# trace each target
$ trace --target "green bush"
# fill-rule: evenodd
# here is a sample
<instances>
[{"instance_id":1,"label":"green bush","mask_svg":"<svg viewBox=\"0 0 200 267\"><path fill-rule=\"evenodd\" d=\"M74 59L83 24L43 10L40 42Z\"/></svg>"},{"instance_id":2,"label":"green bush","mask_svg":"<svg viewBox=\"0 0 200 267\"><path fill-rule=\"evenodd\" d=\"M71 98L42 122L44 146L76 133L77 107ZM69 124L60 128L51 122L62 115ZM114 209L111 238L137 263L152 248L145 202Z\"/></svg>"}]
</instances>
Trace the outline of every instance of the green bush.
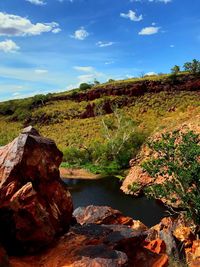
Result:
<instances>
[{"instance_id":1,"label":"green bush","mask_svg":"<svg viewBox=\"0 0 200 267\"><path fill-rule=\"evenodd\" d=\"M115 110L115 114L113 118L102 119L102 135L104 139L104 143L96 141L90 143L89 148L85 147L77 148L73 147L69 147L64 150L64 161L65 161L72 165L86 168L96 173L99 172L103 174L115 174L119 172L119 170L129 167L129 162L131 158L135 156L144 141L146 136L137 129L135 122L121 113Z\"/></svg>"},{"instance_id":2,"label":"green bush","mask_svg":"<svg viewBox=\"0 0 200 267\"><path fill-rule=\"evenodd\" d=\"M199 74L200 72L200 61L199 61L195 59L194 58L192 62L186 62L184 65L184 69L192 74Z\"/></svg>"},{"instance_id":3,"label":"green bush","mask_svg":"<svg viewBox=\"0 0 200 267\"><path fill-rule=\"evenodd\" d=\"M161 140L149 143L150 148L157 154L156 158L149 160L143 164L143 168L153 177L163 176L164 177L169 177L162 185L153 185L147 188L146 194L156 198L165 198L171 201L172 203L181 200L182 211L184 211L188 217L193 219L196 223L200 223L200 159L200 136L191 131L183 134L181 131L174 131L174 132L163 135Z\"/></svg>"},{"instance_id":4,"label":"green bush","mask_svg":"<svg viewBox=\"0 0 200 267\"><path fill-rule=\"evenodd\" d=\"M91 89L91 85L87 83L81 83L79 87L80 90L83 91L88 90L86 89Z\"/></svg>"}]
</instances>

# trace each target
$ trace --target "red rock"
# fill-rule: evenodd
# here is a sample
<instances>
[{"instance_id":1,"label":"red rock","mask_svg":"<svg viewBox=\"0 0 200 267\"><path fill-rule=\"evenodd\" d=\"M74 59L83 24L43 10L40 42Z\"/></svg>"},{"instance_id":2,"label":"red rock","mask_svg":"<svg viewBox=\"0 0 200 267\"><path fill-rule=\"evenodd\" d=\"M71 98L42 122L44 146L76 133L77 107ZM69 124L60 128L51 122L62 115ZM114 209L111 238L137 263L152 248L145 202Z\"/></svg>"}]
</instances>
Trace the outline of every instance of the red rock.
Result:
<instances>
[{"instance_id":1,"label":"red rock","mask_svg":"<svg viewBox=\"0 0 200 267\"><path fill-rule=\"evenodd\" d=\"M41 137L35 129L28 127L11 143L5 146L0 148L0 216L1 242L10 252L15 253L19 250L33 251L39 249L43 246L47 245L58 235L66 231L70 223L72 215L72 201L71 196L59 176L59 166L62 160L62 154L57 148L54 142L49 139Z\"/></svg>"},{"instance_id":2,"label":"red rock","mask_svg":"<svg viewBox=\"0 0 200 267\"><path fill-rule=\"evenodd\" d=\"M159 254L167 252L166 251L166 245L164 241L160 239L155 239L157 240L154 240L150 242L147 243L144 247L155 253Z\"/></svg>"},{"instance_id":3,"label":"red rock","mask_svg":"<svg viewBox=\"0 0 200 267\"><path fill-rule=\"evenodd\" d=\"M87 225L77 225L71 228L71 230L61 238L52 247L36 256L16 257L12 257L10 261L13 267L43 267L41 266L50 267L108 267L164 267L168 266L168 256L164 254L156 254L143 247L143 243L146 235L141 232L132 230L129 226L123 225L100 225L91 224Z\"/></svg>"},{"instance_id":4,"label":"red rock","mask_svg":"<svg viewBox=\"0 0 200 267\"><path fill-rule=\"evenodd\" d=\"M187 264L188 262L189 267L200 267L200 240L195 240L192 245L191 247L185 249L186 258Z\"/></svg>"},{"instance_id":5,"label":"red rock","mask_svg":"<svg viewBox=\"0 0 200 267\"><path fill-rule=\"evenodd\" d=\"M190 246L195 239L195 237L190 227L179 224L173 232L173 234L179 241L184 243L185 247Z\"/></svg>"}]
</instances>

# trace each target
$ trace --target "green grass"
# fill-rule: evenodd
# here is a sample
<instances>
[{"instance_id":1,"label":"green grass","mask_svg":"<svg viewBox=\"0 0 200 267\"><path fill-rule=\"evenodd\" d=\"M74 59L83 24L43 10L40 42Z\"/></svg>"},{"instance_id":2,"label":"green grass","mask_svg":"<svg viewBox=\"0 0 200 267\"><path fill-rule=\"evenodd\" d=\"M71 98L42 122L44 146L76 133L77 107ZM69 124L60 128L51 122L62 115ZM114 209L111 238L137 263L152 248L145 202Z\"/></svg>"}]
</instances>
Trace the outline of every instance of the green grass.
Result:
<instances>
[{"instance_id":1,"label":"green grass","mask_svg":"<svg viewBox=\"0 0 200 267\"><path fill-rule=\"evenodd\" d=\"M91 146L91 144L98 143L105 144L105 139L102 130L102 120L109 119L114 120L113 114L105 115L100 115L99 111L106 101L120 106L122 111L132 120L137 124L136 131L140 132L146 136L148 136L154 132L159 131L165 128L172 128L181 123L189 121L193 117L200 113L200 95L199 91L185 91L181 92L177 91L164 91L157 93L145 93L145 95L129 97L125 95L121 96L106 96L90 101L84 101L78 102L70 100L55 100L54 97L69 95L80 90L76 89L69 92L44 96L38 96L26 99L9 101L0 103L0 145L4 145L12 140L18 135L21 129L30 124L37 128L43 136L49 137L55 141L60 149L64 152L69 147L76 147L80 149ZM94 88L99 88L107 86L111 87L122 86L131 83L147 80L164 80L168 79L169 75L147 77L128 79L95 86ZM96 109L95 111L98 116L85 119L79 119L80 115L85 111L88 104L95 105ZM99 172L99 166L87 163L84 167L95 172ZM29 118L29 122L26 123L27 118Z\"/></svg>"}]
</instances>

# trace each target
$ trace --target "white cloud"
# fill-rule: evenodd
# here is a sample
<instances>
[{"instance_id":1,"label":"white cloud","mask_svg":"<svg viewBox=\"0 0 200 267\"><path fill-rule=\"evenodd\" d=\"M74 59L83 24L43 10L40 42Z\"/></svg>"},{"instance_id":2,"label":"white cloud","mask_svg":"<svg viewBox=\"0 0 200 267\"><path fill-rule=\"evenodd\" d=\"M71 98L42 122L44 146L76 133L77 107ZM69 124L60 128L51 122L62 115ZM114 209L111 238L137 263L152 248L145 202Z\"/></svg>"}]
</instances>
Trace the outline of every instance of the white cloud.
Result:
<instances>
[{"instance_id":1,"label":"white cloud","mask_svg":"<svg viewBox=\"0 0 200 267\"><path fill-rule=\"evenodd\" d=\"M36 68L35 73L40 74L44 74L48 73L48 70L44 69L37 69Z\"/></svg>"},{"instance_id":2,"label":"white cloud","mask_svg":"<svg viewBox=\"0 0 200 267\"><path fill-rule=\"evenodd\" d=\"M138 34L141 35L151 35L155 34L159 32L160 27L156 27L150 26L151 27L146 27L141 30Z\"/></svg>"},{"instance_id":3,"label":"white cloud","mask_svg":"<svg viewBox=\"0 0 200 267\"><path fill-rule=\"evenodd\" d=\"M45 5L47 4L43 1L45 0L27 0L25 1L32 3L30 4L41 5Z\"/></svg>"},{"instance_id":4,"label":"white cloud","mask_svg":"<svg viewBox=\"0 0 200 267\"><path fill-rule=\"evenodd\" d=\"M93 82L95 78L96 79L99 78L103 76L104 76L104 74L95 70L96 69L91 66L75 66L74 69L78 71L86 72L86 74L84 74L77 76L78 83L77 86L78 86L82 83L84 83Z\"/></svg>"},{"instance_id":5,"label":"white cloud","mask_svg":"<svg viewBox=\"0 0 200 267\"><path fill-rule=\"evenodd\" d=\"M56 34L62 31L61 30L60 28L56 28L52 30L52 33Z\"/></svg>"},{"instance_id":6,"label":"white cloud","mask_svg":"<svg viewBox=\"0 0 200 267\"><path fill-rule=\"evenodd\" d=\"M170 44L170 48L174 48L176 46L172 44L171 46Z\"/></svg>"},{"instance_id":7,"label":"white cloud","mask_svg":"<svg viewBox=\"0 0 200 267\"><path fill-rule=\"evenodd\" d=\"M89 35L89 34L84 28L84 27L79 28L81 29L76 30L72 36L71 37L78 40L85 40Z\"/></svg>"},{"instance_id":8,"label":"white cloud","mask_svg":"<svg viewBox=\"0 0 200 267\"><path fill-rule=\"evenodd\" d=\"M94 68L90 66L77 66L73 67L75 70L85 72L93 72L94 70Z\"/></svg>"},{"instance_id":9,"label":"white cloud","mask_svg":"<svg viewBox=\"0 0 200 267\"><path fill-rule=\"evenodd\" d=\"M97 46L103 48L101 47L106 47L111 46L115 43L113 42L104 42L100 41L96 43Z\"/></svg>"},{"instance_id":10,"label":"white cloud","mask_svg":"<svg viewBox=\"0 0 200 267\"><path fill-rule=\"evenodd\" d=\"M7 40L0 42L0 51L2 51L6 53L12 53L18 51L20 48L16 43L11 40Z\"/></svg>"},{"instance_id":11,"label":"white cloud","mask_svg":"<svg viewBox=\"0 0 200 267\"><path fill-rule=\"evenodd\" d=\"M155 72L148 72L144 74L146 75L144 76L148 76L157 75L157 73Z\"/></svg>"},{"instance_id":12,"label":"white cloud","mask_svg":"<svg viewBox=\"0 0 200 267\"><path fill-rule=\"evenodd\" d=\"M127 14L125 13L120 13L120 15L121 17L130 19L132 21L136 21L137 22L142 20L143 18L143 16L141 15L137 16L135 11L129 10Z\"/></svg>"},{"instance_id":13,"label":"white cloud","mask_svg":"<svg viewBox=\"0 0 200 267\"><path fill-rule=\"evenodd\" d=\"M34 24L28 19L24 17L19 16L0 12L0 36L14 36L39 35L44 32L52 32L59 29L59 24L55 22L47 23L38 23Z\"/></svg>"},{"instance_id":14,"label":"white cloud","mask_svg":"<svg viewBox=\"0 0 200 267\"><path fill-rule=\"evenodd\" d=\"M113 61L108 61L104 63L106 64L104 65L108 65L116 63Z\"/></svg>"}]
</instances>

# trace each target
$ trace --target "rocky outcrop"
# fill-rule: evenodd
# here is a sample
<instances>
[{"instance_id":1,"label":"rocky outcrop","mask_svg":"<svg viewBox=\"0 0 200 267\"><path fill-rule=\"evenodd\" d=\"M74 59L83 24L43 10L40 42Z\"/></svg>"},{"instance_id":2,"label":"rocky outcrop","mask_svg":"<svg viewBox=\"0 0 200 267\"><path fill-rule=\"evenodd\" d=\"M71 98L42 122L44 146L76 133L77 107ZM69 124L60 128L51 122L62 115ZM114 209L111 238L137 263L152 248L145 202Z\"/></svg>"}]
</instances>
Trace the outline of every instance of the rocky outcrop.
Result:
<instances>
[{"instance_id":1,"label":"rocky outcrop","mask_svg":"<svg viewBox=\"0 0 200 267\"><path fill-rule=\"evenodd\" d=\"M46 138L41 137L37 131L31 127L27 127L12 143L0 148L0 241L10 253L20 253L24 251L32 252L51 243L56 237L66 231L69 227L72 215L72 200L69 192L61 180L59 174L59 166L62 160L62 154L57 148L54 142Z\"/></svg>"},{"instance_id":2,"label":"rocky outcrop","mask_svg":"<svg viewBox=\"0 0 200 267\"><path fill-rule=\"evenodd\" d=\"M145 188L151 185L156 184L163 184L170 177L166 175L164 176L160 176L152 177L142 168L142 164L147 160L156 159L159 157L158 153L149 148L145 143L141 149L140 153L135 158L130 161L130 169L129 173L123 182L121 188L124 193L133 195L138 196L142 194ZM200 133L200 117L198 114L197 116L190 121L190 120L186 123L179 125L174 129L167 129L169 133L175 130L185 133L189 131L192 131L198 134ZM163 203L176 208L181 206L181 202L176 195L176 202L170 200L174 198L172 195L167 198L160 199ZM166 133L166 129L161 132L157 132L151 136L148 140L150 143L161 139L163 133ZM180 140L175 140L178 142Z\"/></svg>"},{"instance_id":3,"label":"rocky outcrop","mask_svg":"<svg viewBox=\"0 0 200 267\"><path fill-rule=\"evenodd\" d=\"M55 266L59 267L63 266L68 267L123 267L164 267L168 266L168 257L165 251L164 244L160 250L157 245L149 244L152 242L145 241L148 235L147 228L145 230L137 229L137 230L128 225L120 225L118 221L117 224L100 224L106 221L109 223L113 222L113 218L117 218L118 216L122 216L120 212L107 207L100 207L90 206L85 208L76 210L74 214L76 217L77 221L81 220L82 225L78 224L71 228L69 232L59 239L57 243L46 251L39 255L26 257L16 258L13 257L9 260L13 267L33 267L38 266L55 267ZM93 220L93 224L89 222Z\"/></svg>"},{"instance_id":4,"label":"rocky outcrop","mask_svg":"<svg viewBox=\"0 0 200 267\"><path fill-rule=\"evenodd\" d=\"M54 142L41 136L34 128L30 127L23 130L19 137L5 147L0 148L0 239L2 247L0 245L0 266L6 267L87 267L169 267L169 256L175 256L177 260L181 257L179 247L183 247L189 267L199 266L200 250L200 244L196 237L197 229L190 221L185 221L183 217L173 218L165 218L157 225L149 229L142 223L124 215L119 211L109 207L91 206L79 208L74 211L73 226L72 225L72 202L70 194L61 180L59 174L59 166L62 159L62 154L57 148Z\"/></svg>"},{"instance_id":5,"label":"rocky outcrop","mask_svg":"<svg viewBox=\"0 0 200 267\"><path fill-rule=\"evenodd\" d=\"M177 261L182 262L182 259L186 257L186 262L189 267L200 267L200 244L197 234L199 230L197 226L190 220L186 220L183 216L179 216L176 218L170 218L172 217L163 218L159 224L150 228L147 232L147 236L146 241L149 242L146 247L150 250L152 246L157 252L161 252L164 247L166 252L166 253ZM159 241L158 243L157 238Z\"/></svg>"},{"instance_id":6,"label":"rocky outcrop","mask_svg":"<svg viewBox=\"0 0 200 267\"><path fill-rule=\"evenodd\" d=\"M74 212L73 214L79 224L83 225L91 223L98 224L105 224L109 225L113 224L126 225L130 226L132 229L140 231L146 231L148 228L141 222L133 219L129 217L123 215L120 211L112 209L111 207L103 206L97 206L89 205L91 206L77 208Z\"/></svg>"},{"instance_id":7,"label":"rocky outcrop","mask_svg":"<svg viewBox=\"0 0 200 267\"><path fill-rule=\"evenodd\" d=\"M128 97L136 96L140 96L146 93L157 93L163 91L196 91L200 89L200 77L193 75L179 75L175 81L170 80L170 78L154 80L150 80L149 78L139 81L133 81L121 82L123 83L117 82L116 84L110 83L96 86L89 90L85 92L77 92L76 94L56 96L53 97L53 100L74 100L79 102L84 101L91 101L100 98L104 96L120 96L125 95Z\"/></svg>"}]
</instances>

